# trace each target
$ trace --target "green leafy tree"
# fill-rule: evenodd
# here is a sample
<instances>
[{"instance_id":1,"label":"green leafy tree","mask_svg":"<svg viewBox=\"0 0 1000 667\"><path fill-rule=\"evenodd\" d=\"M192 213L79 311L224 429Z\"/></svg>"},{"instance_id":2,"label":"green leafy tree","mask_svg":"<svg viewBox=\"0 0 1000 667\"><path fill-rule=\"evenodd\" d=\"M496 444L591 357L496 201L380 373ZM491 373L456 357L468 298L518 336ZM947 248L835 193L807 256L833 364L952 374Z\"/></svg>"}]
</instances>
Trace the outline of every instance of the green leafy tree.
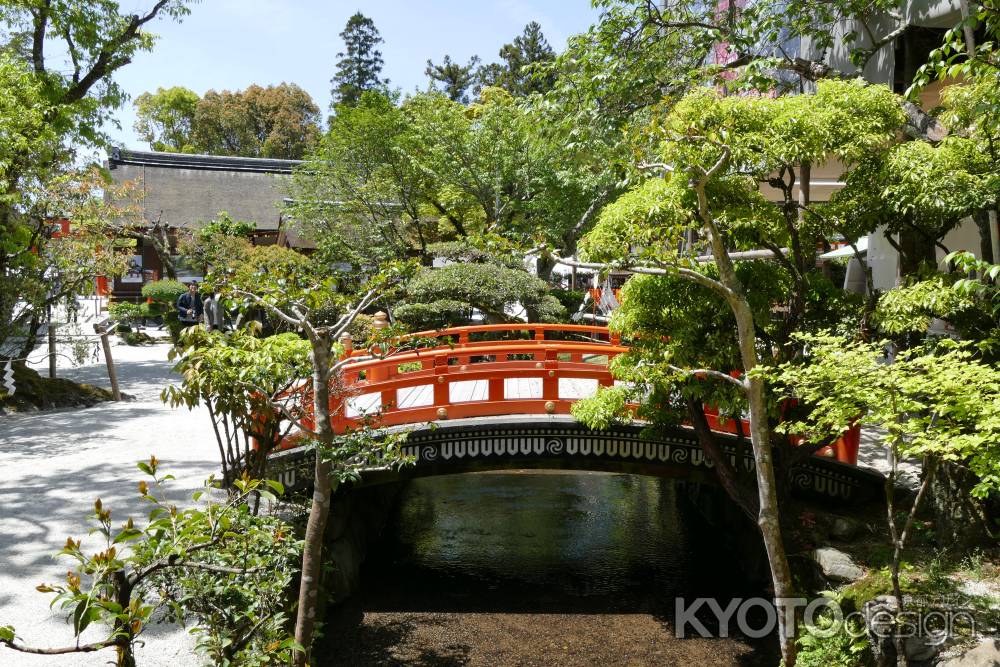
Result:
<instances>
[{"instance_id":1,"label":"green leafy tree","mask_svg":"<svg viewBox=\"0 0 1000 667\"><path fill-rule=\"evenodd\" d=\"M955 282L952 287L961 294L967 297L976 298L984 302L984 309L995 317L1000 318L1000 287L997 282L1000 278L1000 264L992 263L978 259L975 255L967 251L958 251L947 256L946 260L954 265L968 276ZM995 339L1000 339L1000 334L993 333L991 337Z\"/></svg>"},{"instance_id":2,"label":"green leafy tree","mask_svg":"<svg viewBox=\"0 0 1000 667\"><path fill-rule=\"evenodd\" d=\"M315 146L320 133L320 112L309 94L295 84L283 83L265 87L253 85L241 91L208 91L197 104L192 125L192 144L198 151L211 154L284 159L301 159Z\"/></svg>"},{"instance_id":3,"label":"green leafy tree","mask_svg":"<svg viewBox=\"0 0 1000 667\"><path fill-rule=\"evenodd\" d=\"M237 329L231 333L211 332L201 327L190 327L181 334L177 346L171 349L168 358L176 361L175 370L183 376L182 384L168 386L161 394L162 400L173 407L184 406L192 409L200 405L207 406L218 445L224 482L231 484L245 473L254 479L264 478L267 456L294 425L272 406L278 403L296 417L301 416L290 389L309 373L309 345L295 334L287 333L261 338L251 329Z\"/></svg>"},{"instance_id":4,"label":"green leafy tree","mask_svg":"<svg viewBox=\"0 0 1000 667\"><path fill-rule=\"evenodd\" d=\"M146 28L159 18L168 17L178 21L189 13L188 0L152 0L146 4L148 9L125 13L117 1L91 3L65 2L4 2L0 7L0 24L4 25L7 33L19 33L30 37L21 51L27 56L32 79L38 84L48 105L43 111L47 121L53 124L56 132L86 143L100 143L103 139L100 128L127 99L123 90L113 79L113 73L131 62L137 54L151 50L155 43L155 35Z\"/></svg>"},{"instance_id":5,"label":"green leafy tree","mask_svg":"<svg viewBox=\"0 0 1000 667\"><path fill-rule=\"evenodd\" d=\"M969 346L942 340L938 345L901 351L887 359L885 343L858 343L836 336L814 335L801 338L809 346L807 363L786 363L770 374L788 393L809 408L808 416L782 424L784 431L798 433L813 442L825 441L859 418L886 431L885 442L891 451L891 468L884 487L893 556L891 566L893 594L900 612L904 611L904 599L900 584L902 557L914 520L941 462L966 462L980 481L971 492L982 497L1000 485L1000 370L976 360ZM900 518L897 514L896 493L897 463L902 456L923 459L923 475L917 494ZM905 661L905 638L900 631L895 636L896 653Z\"/></svg>"},{"instance_id":6,"label":"green leafy tree","mask_svg":"<svg viewBox=\"0 0 1000 667\"><path fill-rule=\"evenodd\" d=\"M206 275L213 266L231 266L247 260L254 251L250 239L256 228L252 222L233 219L226 211L220 211L214 219L205 223L192 234L182 237L178 244L180 254L188 265L200 271L201 275Z\"/></svg>"},{"instance_id":7,"label":"green leafy tree","mask_svg":"<svg viewBox=\"0 0 1000 667\"><path fill-rule=\"evenodd\" d=\"M502 87L514 96L525 96L535 93L543 93L553 86L554 76L542 66L552 62L555 58L555 53L543 35L540 24L533 21L526 25L521 35L502 47L499 52L502 63L492 63L481 67L478 71L480 87Z\"/></svg>"},{"instance_id":8,"label":"green leafy tree","mask_svg":"<svg viewBox=\"0 0 1000 667\"><path fill-rule=\"evenodd\" d=\"M134 102L137 117L134 127L140 138L149 143L151 150L166 152L193 153L197 151L193 137L193 130L195 115L200 98L195 92L180 86L167 88L157 88L155 93L143 92Z\"/></svg>"},{"instance_id":9,"label":"green leafy tree","mask_svg":"<svg viewBox=\"0 0 1000 667\"><path fill-rule=\"evenodd\" d=\"M449 55L445 55L441 65L436 65L428 59L425 73L432 82L432 86L440 84L442 91L451 101L468 104L470 100L469 94L477 80L477 71L480 61L479 56L472 56L467 64L463 65L453 61Z\"/></svg>"},{"instance_id":10,"label":"green leafy tree","mask_svg":"<svg viewBox=\"0 0 1000 667\"><path fill-rule=\"evenodd\" d=\"M273 401L272 406L299 429L301 440L316 450L312 500L305 532L295 631L295 639L300 648L294 652L293 663L298 667L306 664L314 633L323 560L323 537L329 516L332 494L340 484L356 479L360 470L369 465L396 466L406 462L396 438L376 438L366 429L336 434L330 418L341 409L348 396L340 381L340 371L349 361L339 340L362 311L379 298L384 298L409 275L411 267L399 264L387 265L369 277L357 290L338 289L338 277L330 274L328 267L315 267L308 263L298 267L288 266L281 272L265 267L251 273L248 266L240 269L219 271L209 279L223 296L242 303L244 308L263 309L293 330L302 334L308 343L311 379L299 395L302 400L298 414ZM381 349L389 349L388 341L381 341Z\"/></svg>"},{"instance_id":11,"label":"green leafy tree","mask_svg":"<svg viewBox=\"0 0 1000 667\"><path fill-rule=\"evenodd\" d=\"M167 328L171 338L174 342L178 341L182 327L176 307L176 302L179 296L187 291L187 287L179 281L168 279L149 282L142 286L141 295L150 301L146 306L146 314L151 317L160 317Z\"/></svg>"},{"instance_id":12,"label":"green leafy tree","mask_svg":"<svg viewBox=\"0 0 1000 667\"><path fill-rule=\"evenodd\" d=\"M960 224L963 219L987 207L1000 196L1000 173L979 149L975 141L965 137L951 136L936 144L920 141L911 141L898 144L885 151L871 151L857 167L846 176L846 186L831 199L840 204L843 218L856 219L862 227L874 228L875 223L885 225L883 236L900 254L900 275L915 276L922 265L931 269L937 266L936 251L951 252L943 243L945 235Z\"/></svg>"},{"instance_id":13,"label":"green leafy tree","mask_svg":"<svg viewBox=\"0 0 1000 667\"><path fill-rule=\"evenodd\" d=\"M384 63L378 45L384 41L372 20L359 12L350 17L340 36L344 42L345 51L337 54L336 72L331 81L332 89L333 106L344 105L351 106L359 101L363 92L384 90L390 81L380 78Z\"/></svg>"},{"instance_id":14,"label":"green leafy tree","mask_svg":"<svg viewBox=\"0 0 1000 667\"><path fill-rule=\"evenodd\" d=\"M8 226L0 229L0 237L4 242L0 250L0 358L23 358L35 347L39 325L50 310L59 306L72 310L76 307L75 296L91 292L95 275L114 277L124 274L131 250L116 245L116 240L127 236L142 217L136 202L140 197L133 182L116 186L95 168L61 173L11 196L22 203L9 211ZM57 224L58 220L72 220L71 233L63 234ZM102 191L116 198L117 203L110 203L100 196Z\"/></svg>"},{"instance_id":15,"label":"green leafy tree","mask_svg":"<svg viewBox=\"0 0 1000 667\"><path fill-rule=\"evenodd\" d=\"M112 76L138 53L152 49L154 38L146 27L159 17L182 18L188 11L185 0L156 0L145 10L125 14L117 2L7 2L0 5L0 25L5 35L19 35L25 38L0 52L0 350L2 355L22 357L34 344L34 335L48 308L84 290L83 274L103 273L111 277L122 270L120 259L109 255L110 242L123 226L104 223L121 215L95 195L98 187L93 178L73 172L74 153L69 146L100 146L106 139L99 128L126 98ZM81 233L53 241L51 218L73 216L79 220Z\"/></svg>"},{"instance_id":16,"label":"green leafy tree","mask_svg":"<svg viewBox=\"0 0 1000 667\"><path fill-rule=\"evenodd\" d=\"M611 324L625 335L639 335L635 352L616 362L614 372L649 389L649 409L664 403L686 411L728 491L756 518L767 551L776 599L790 597L793 586L783 543L773 449L788 446L771 435L770 416L778 407L763 381L750 371L791 358L801 349L790 334L824 325L831 326L852 309L815 267L816 246L847 230L823 208L801 203L793 194L791 184L804 166L837 157L849 166L889 142L904 120L897 100L888 89L856 82L825 81L809 96L768 98L744 96L723 97L713 90L697 89L650 121L649 130L657 141L657 159L639 165L639 171L651 174L603 209L581 247L589 261L577 265L604 270L619 267L650 276L625 289L623 306ZM749 435L754 455L755 502L748 503L732 482L739 474L715 449L701 407L718 401L749 412ZM779 636L786 665L795 662L794 625L780 621ZM621 389L579 404L578 415L608 413L593 406L605 400L621 405ZM769 185L783 194L774 202L761 190ZM706 303L714 305L715 315L701 310ZM773 313L774 304L783 305L781 317ZM704 345L704 334L715 344ZM677 405L678 387L684 400Z\"/></svg>"},{"instance_id":17,"label":"green leafy tree","mask_svg":"<svg viewBox=\"0 0 1000 667\"><path fill-rule=\"evenodd\" d=\"M558 136L543 131L544 114L519 102L500 88L485 89L477 102L467 107L436 93L419 93L396 105L393 99L378 93L366 93L355 107L344 107L331 121L330 130L310 162L297 172L292 180L290 217L316 239L327 259L359 265L402 256L419 258L426 265L432 260L431 243L480 237L500 237L524 249L546 242L560 248L575 247L575 240L590 227L600 206L609 196L615 177L595 159L584 168L564 159L565 148Z\"/></svg>"},{"instance_id":18,"label":"green leafy tree","mask_svg":"<svg viewBox=\"0 0 1000 667\"><path fill-rule=\"evenodd\" d=\"M1000 35L1000 11L994 1L971 3L971 13L945 34L942 45L929 54L928 62L921 68L907 94L914 97L926 86L935 81L943 83L941 119L954 136L962 137L972 144L979 164L995 177L1000 171L1000 99L997 92L1000 81L1000 53L995 46ZM994 251L995 231L1000 197L995 186L990 201L973 215L980 228L982 243L980 249L968 248L954 250L978 250L981 258L994 263L1000 262ZM985 38L977 41L977 33Z\"/></svg>"},{"instance_id":19,"label":"green leafy tree","mask_svg":"<svg viewBox=\"0 0 1000 667\"><path fill-rule=\"evenodd\" d=\"M439 224L428 212L425 202L432 181L414 160L415 141L410 116L381 92L363 93L356 105L343 107L330 121L329 131L307 164L294 174L291 184L290 218L317 240L322 254L330 260L360 266L425 252L428 243L439 240Z\"/></svg>"},{"instance_id":20,"label":"green leafy tree","mask_svg":"<svg viewBox=\"0 0 1000 667\"><path fill-rule=\"evenodd\" d=\"M292 527L274 516L255 516L249 505L256 493L274 501L281 484L256 480L236 480L237 491L224 504L207 500L214 484L210 479L203 490L193 494L194 505L181 509L165 500L162 487L173 477L161 474L156 457L137 465L152 481L139 481L138 494L151 506L145 523L129 518L118 529L113 526L111 508L96 499L93 512L94 532L104 538L103 549L94 555L84 552L81 541L68 538L60 554L76 562L63 584L39 584L39 592L56 594L52 602L68 613L77 642L66 647L36 648L18 642L15 627L0 625L0 647L27 654L60 655L115 649L118 667L135 667L134 647L158 610L165 607L168 619L193 621L199 649L215 664L244 665L285 665L296 645L285 630L285 590L291 582L300 545L292 536ZM110 627L106 639L82 644L79 636L94 622Z\"/></svg>"}]
</instances>

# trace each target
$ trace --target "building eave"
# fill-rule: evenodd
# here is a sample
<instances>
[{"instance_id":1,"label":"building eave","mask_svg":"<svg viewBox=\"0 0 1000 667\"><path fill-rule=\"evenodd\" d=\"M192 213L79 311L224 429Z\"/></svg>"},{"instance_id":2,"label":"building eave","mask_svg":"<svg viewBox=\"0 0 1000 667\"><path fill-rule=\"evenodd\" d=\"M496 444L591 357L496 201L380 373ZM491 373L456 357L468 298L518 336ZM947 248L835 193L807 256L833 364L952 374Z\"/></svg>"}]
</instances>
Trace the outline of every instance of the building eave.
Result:
<instances>
[{"instance_id":1,"label":"building eave","mask_svg":"<svg viewBox=\"0 0 1000 667\"><path fill-rule=\"evenodd\" d=\"M291 174L295 167L302 164L303 160L293 160L176 153L145 151L136 151L117 147L112 149L108 157L108 167L113 170L119 166L128 165L175 169L282 174Z\"/></svg>"}]
</instances>

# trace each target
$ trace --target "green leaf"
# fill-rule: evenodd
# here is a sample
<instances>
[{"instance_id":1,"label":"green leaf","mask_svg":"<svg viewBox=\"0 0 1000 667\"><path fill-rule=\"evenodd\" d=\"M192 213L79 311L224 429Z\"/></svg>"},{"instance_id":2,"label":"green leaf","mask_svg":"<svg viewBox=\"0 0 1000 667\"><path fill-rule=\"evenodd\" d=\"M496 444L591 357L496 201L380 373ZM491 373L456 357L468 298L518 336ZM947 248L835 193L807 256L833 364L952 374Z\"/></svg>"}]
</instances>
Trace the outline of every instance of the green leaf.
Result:
<instances>
[{"instance_id":1,"label":"green leaf","mask_svg":"<svg viewBox=\"0 0 1000 667\"><path fill-rule=\"evenodd\" d=\"M143 532L135 528L123 530L116 535L112 543L115 544L139 538L143 536Z\"/></svg>"}]
</instances>

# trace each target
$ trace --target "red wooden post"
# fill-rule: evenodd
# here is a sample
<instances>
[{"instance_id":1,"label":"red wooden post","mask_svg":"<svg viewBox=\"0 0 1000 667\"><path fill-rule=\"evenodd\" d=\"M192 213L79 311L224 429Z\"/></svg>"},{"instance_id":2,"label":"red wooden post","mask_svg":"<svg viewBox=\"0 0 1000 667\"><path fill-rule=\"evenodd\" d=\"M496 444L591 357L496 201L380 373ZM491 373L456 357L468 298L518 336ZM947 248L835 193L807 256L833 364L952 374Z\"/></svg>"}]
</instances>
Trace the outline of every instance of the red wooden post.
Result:
<instances>
[{"instance_id":1,"label":"red wooden post","mask_svg":"<svg viewBox=\"0 0 1000 667\"><path fill-rule=\"evenodd\" d=\"M502 401L505 400L505 395L504 378L500 377L501 378L490 378L488 381L488 400L492 402Z\"/></svg>"},{"instance_id":2,"label":"red wooden post","mask_svg":"<svg viewBox=\"0 0 1000 667\"><path fill-rule=\"evenodd\" d=\"M339 338L339 339L344 351L340 359L348 358L353 354L353 338L349 331L344 331Z\"/></svg>"},{"instance_id":3,"label":"red wooden post","mask_svg":"<svg viewBox=\"0 0 1000 667\"><path fill-rule=\"evenodd\" d=\"M540 328L534 330L534 334L533 337L535 341L545 341L545 330ZM538 361L544 359L544 353L540 353L536 352L533 356L534 361Z\"/></svg>"},{"instance_id":4,"label":"red wooden post","mask_svg":"<svg viewBox=\"0 0 1000 667\"><path fill-rule=\"evenodd\" d=\"M861 429L860 424L854 424L835 442L835 454L838 461L852 465L857 465L858 454L860 443L860 439Z\"/></svg>"},{"instance_id":5,"label":"red wooden post","mask_svg":"<svg viewBox=\"0 0 1000 667\"><path fill-rule=\"evenodd\" d=\"M446 354L435 356L434 374L435 378L433 386L434 398L434 406L446 406L450 401L449 383L447 376L449 369L447 362L448 358Z\"/></svg>"},{"instance_id":6,"label":"red wooden post","mask_svg":"<svg viewBox=\"0 0 1000 667\"><path fill-rule=\"evenodd\" d=\"M544 351L545 361L544 363L545 373L542 384L542 396L543 400L552 401L558 400L559 396L558 379L558 368L559 362L557 356L557 352L555 348L549 348Z\"/></svg>"},{"instance_id":7,"label":"red wooden post","mask_svg":"<svg viewBox=\"0 0 1000 667\"><path fill-rule=\"evenodd\" d=\"M459 335L458 347L464 347L468 346L469 342L469 333L466 331L461 331ZM471 356L461 356L457 358L457 363L460 365L465 365L470 363Z\"/></svg>"},{"instance_id":8,"label":"red wooden post","mask_svg":"<svg viewBox=\"0 0 1000 667\"><path fill-rule=\"evenodd\" d=\"M339 397L335 397L331 399L330 411L331 409L331 426L334 432L339 434L344 432L347 429L348 421L346 414L346 398ZM309 428L314 428L310 423Z\"/></svg>"}]
</instances>

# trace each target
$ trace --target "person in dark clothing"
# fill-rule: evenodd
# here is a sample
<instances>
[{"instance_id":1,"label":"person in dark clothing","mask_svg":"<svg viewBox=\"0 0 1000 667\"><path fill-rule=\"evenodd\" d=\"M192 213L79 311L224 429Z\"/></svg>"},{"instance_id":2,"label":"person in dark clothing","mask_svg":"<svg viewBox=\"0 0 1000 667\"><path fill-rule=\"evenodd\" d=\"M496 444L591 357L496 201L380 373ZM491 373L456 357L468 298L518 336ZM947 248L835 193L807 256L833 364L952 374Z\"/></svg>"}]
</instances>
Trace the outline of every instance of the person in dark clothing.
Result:
<instances>
[{"instance_id":1,"label":"person in dark clothing","mask_svg":"<svg viewBox=\"0 0 1000 667\"><path fill-rule=\"evenodd\" d=\"M200 294L198 292L198 286L196 282L190 282L188 285L188 291L178 297L176 304L180 321L185 326L194 326L200 322L203 312L203 306Z\"/></svg>"}]
</instances>

